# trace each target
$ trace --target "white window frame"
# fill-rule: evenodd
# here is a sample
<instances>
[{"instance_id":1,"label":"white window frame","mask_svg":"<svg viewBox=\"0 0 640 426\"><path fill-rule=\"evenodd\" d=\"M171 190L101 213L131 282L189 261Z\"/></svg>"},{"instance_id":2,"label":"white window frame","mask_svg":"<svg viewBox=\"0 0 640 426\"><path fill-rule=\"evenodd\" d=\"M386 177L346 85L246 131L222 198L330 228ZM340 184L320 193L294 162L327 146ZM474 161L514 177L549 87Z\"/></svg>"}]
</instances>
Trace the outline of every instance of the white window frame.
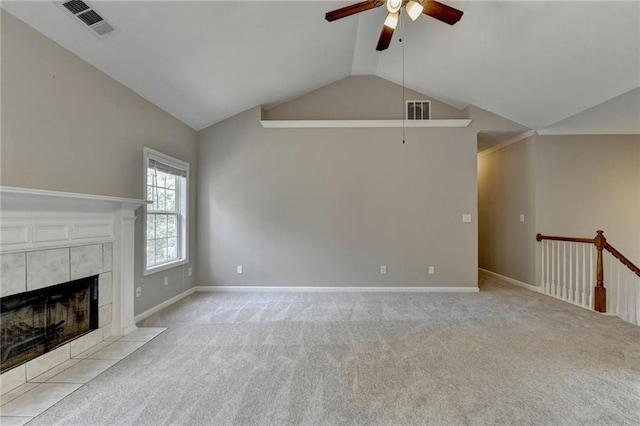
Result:
<instances>
[{"instance_id":1,"label":"white window frame","mask_svg":"<svg viewBox=\"0 0 640 426\"><path fill-rule=\"evenodd\" d=\"M146 200L147 188L147 177L149 160L153 159L157 161L185 171L184 185L180 184L180 188L177 192L178 197L175 202L179 205L178 236L178 240L179 258L173 261L149 267L147 265L147 227L148 203L144 206L143 223L143 263L144 261L143 275L146 276L189 263L189 183L190 178L189 163L183 161L147 147L143 147L143 179L144 197Z\"/></svg>"}]
</instances>

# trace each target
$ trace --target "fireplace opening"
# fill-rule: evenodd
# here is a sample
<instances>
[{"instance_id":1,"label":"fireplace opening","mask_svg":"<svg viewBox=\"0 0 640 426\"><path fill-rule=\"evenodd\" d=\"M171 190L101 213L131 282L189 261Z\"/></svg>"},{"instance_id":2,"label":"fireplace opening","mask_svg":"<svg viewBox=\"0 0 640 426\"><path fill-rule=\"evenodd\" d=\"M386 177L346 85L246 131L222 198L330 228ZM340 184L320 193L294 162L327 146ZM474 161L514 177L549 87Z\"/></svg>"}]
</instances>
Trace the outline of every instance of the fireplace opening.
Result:
<instances>
[{"instance_id":1,"label":"fireplace opening","mask_svg":"<svg viewBox=\"0 0 640 426\"><path fill-rule=\"evenodd\" d=\"M88 332L98 328L98 275L66 283L0 298L0 339L1 373L52 350Z\"/></svg>"}]
</instances>

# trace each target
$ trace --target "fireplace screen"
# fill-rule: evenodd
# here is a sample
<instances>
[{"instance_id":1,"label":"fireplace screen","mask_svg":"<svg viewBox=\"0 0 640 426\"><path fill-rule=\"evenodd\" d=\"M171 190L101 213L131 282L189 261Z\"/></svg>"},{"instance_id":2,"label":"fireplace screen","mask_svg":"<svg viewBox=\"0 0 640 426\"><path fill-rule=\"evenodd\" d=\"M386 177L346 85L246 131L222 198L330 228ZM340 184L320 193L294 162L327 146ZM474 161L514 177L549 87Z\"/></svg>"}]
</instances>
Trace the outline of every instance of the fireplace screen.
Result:
<instances>
[{"instance_id":1,"label":"fireplace screen","mask_svg":"<svg viewBox=\"0 0 640 426\"><path fill-rule=\"evenodd\" d=\"M1 310L0 319L1 367L2 372L43 354L81 335L98 328L98 275L62 284L5 297L0 299Z\"/></svg>"}]
</instances>

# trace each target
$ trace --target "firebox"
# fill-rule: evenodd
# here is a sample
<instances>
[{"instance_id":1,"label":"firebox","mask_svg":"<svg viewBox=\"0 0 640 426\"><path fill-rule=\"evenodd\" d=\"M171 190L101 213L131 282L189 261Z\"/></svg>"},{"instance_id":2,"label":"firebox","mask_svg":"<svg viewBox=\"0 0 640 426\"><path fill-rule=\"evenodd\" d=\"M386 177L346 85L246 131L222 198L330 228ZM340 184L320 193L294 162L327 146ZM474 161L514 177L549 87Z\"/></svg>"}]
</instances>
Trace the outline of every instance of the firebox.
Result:
<instances>
[{"instance_id":1,"label":"firebox","mask_svg":"<svg viewBox=\"0 0 640 426\"><path fill-rule=\"evenodd\" d=\"M0 339L1 371L3 372L52 350L82 335L98 328L98 274L66 283L0 298Z\"/></svg>"}]
</instances>

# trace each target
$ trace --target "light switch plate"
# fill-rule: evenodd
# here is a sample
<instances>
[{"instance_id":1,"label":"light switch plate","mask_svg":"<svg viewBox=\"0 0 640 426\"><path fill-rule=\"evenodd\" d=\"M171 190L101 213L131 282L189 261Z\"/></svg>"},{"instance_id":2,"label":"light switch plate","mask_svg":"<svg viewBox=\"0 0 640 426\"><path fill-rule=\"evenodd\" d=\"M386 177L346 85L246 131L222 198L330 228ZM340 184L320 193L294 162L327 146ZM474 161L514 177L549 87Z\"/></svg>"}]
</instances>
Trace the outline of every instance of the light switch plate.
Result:
<instances>
[{"instance_id":1,"label":"light switch plate","mask_svg":"<svg viewBox=\"0 0 640 426\"><path fill-rule=\"evenodd\" d=\"M525 216L524 214L520 214L520 222L525 222Z\"/></svg>"},{"instance_id":2,"label":"light switch plate","mask_svg":"<svg viewBox=\"0 0 640 426\"><path fill-rule=\"evenodd\" d=\"M465 223L470 223L471 221L471 215L469 214L463 214L462 218L462 222Z\"/></svg>"},{"instance_id":3,"label":"light switch plate","mask_svg":"<svg viewBox=\"0 0 640 426\"><path fill-rule=\"evenodd\" d=\"M236 269L237 273L237 274L241 274L243 273L243 269L242 265L238 265Z\"/></svg>"}]
</instances>

